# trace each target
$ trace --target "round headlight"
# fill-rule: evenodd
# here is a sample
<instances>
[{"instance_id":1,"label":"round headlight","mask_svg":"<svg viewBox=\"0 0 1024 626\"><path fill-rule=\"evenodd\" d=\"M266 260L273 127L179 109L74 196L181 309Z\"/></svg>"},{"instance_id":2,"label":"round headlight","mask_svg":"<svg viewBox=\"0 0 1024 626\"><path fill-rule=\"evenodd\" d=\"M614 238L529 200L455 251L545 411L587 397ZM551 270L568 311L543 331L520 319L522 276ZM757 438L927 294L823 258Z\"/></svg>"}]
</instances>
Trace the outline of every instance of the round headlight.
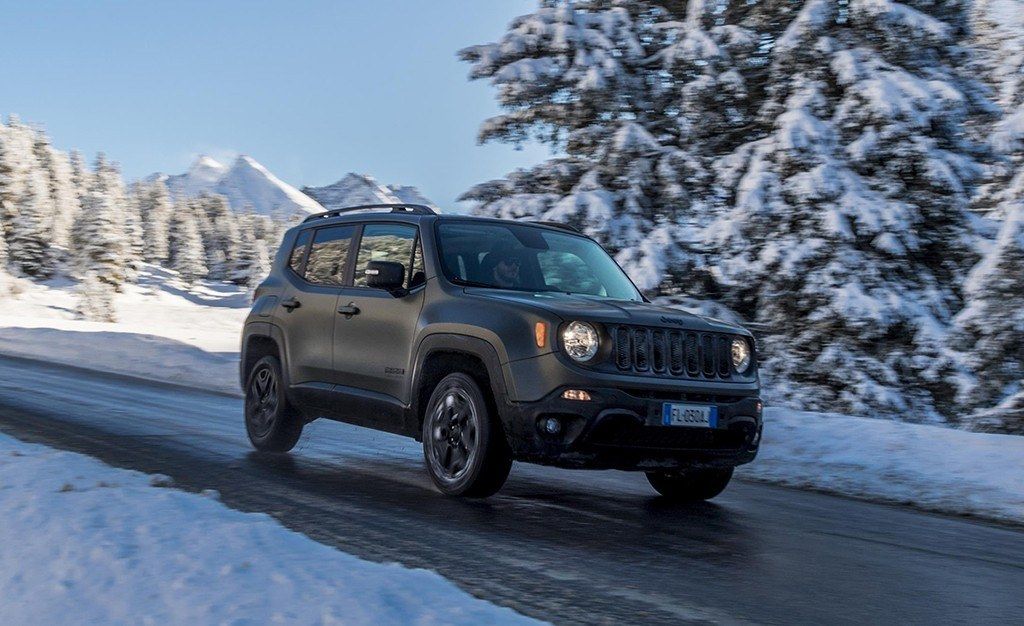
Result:
<instances>
[{"instance_id":1,"label":"round headlight","mask_svg":"<svg viewBox=\"0 0 1024 626\"><path fill-rule=\"evenodd\" d=\"M599 347L599 337L597 331L590 323L575 321L567 325L562 332L562 341L565 352L573 359L580 362L588 361L596 355Z\"/></svg>"},{"instance_id":2,"label":"round headlight","mask_svg":"<svg viewBox=\"0 0 1024 626\"><path fill-rule=\"evenodd\" d=\"M737 373L743 373L747 371L751 364L751 352L749 343L745 338L737 337L732 340L731 349L732 363L734 368Z\"/></svg>"}]
</instances>

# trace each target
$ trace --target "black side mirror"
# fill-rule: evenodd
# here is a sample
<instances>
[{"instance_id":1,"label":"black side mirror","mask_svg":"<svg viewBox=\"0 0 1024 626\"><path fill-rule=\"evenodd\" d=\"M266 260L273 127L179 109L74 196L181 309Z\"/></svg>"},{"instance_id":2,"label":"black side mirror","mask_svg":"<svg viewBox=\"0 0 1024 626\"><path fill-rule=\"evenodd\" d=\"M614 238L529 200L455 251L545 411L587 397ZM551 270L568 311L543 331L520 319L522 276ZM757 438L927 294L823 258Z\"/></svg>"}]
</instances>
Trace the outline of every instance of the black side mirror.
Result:
<instances>
[{"instance_id":1,"label":"black side mirror","mask_svg":"<svg viewBox=\"0 0 1024 626\"><path fill-rule=\"evenodd\" d=\"M369 287L383 289L399 297L405 293L403 286L405 274L405 268L403 264L397 262L383 261L370 261L365 270L366 282Z\"/></svg>"}]
</instances>

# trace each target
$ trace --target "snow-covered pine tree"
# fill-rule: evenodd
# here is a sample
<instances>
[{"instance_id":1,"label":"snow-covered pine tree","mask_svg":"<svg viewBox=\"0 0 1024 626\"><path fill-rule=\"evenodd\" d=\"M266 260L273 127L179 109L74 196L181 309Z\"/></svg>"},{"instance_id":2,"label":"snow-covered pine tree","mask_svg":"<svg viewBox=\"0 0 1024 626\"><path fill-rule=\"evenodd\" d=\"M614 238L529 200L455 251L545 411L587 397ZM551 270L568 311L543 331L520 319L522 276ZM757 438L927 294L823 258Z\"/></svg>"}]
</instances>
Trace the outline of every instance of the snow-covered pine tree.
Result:
<instances>
[{"instance_id":1,"label":"snow-covered pine tree","mask_svg":"<svg viewBox=\"0 0 1024 626\"><path fill-rule=\"evenodd\" d=\"M158 180L148 183L142 182L133 186L133 191L142 221L144 246L144 257L146 261L158 264L164 264L168 258L168 229L173 209L173 205L167 188L163 181Z\"/></svg>"},{"instance_id":2,"label":"snow-covered pine tree","mask_svg":"<svg viewBox=\"0 0 1024 626\"><path fill-rule=\"evenodd\" d=\"M218 195L204 195L194 200L195 210L200 213L201 233L206 254L206 262L211 280L222 280L227 279L239 254L240 238L236 215L232 211L225 197Z\"/></svg>"},{"instance_id":3,"label":"snow-covered pine tree","mask_svg":"<svg viewBox=\"0 0 1024 626\"><path fill-rule=\"evenodd\" d=\"M0 219L0 278L7 272L8 260L6 236L6 228L4 220Z\"/></svg>"},{"instance_id":4,"label":"snow-covered pine tree","mask_svg":"<svg viewBox=\"0 0 1024 626\"><path fill-rule=\"evenodd\" d=\"M952 403L942 331L960 302L958 288L973 249L966 208L979 169L961 126L984 95L960 70L966 66L961 44L968 6L963 2L864 0L807 0L774 45L761 118L762 138L744 144L715 166L728 208L707 232L708 241L720 254L713 274L734 307L768 327L766 374L776 382L774 397L811 408L936 420Z\"/></svg>"},{"instance_id":5,"label":"snow-covered pine tree","mask_svg":"<svg viewBox=\"0 0 1024 626\"><path fill-rule=\"evenodd\" d=\"M0 220L9 224L17 214L19 206L26 194L26 186L29 173L36 164L33 152L33 131L21 122L17 116L10 115L7 125L0 124Z\"/></svg>"},{"instance_id":6,"label":"snow-covered pine tree","mask_svg":"<svg viewBox=\"0 0 1024 626\"><path fill-rule=\"evenodd\" d=\"M998 430L1024 434L1024 403L1014 400L1015 395L1024 400L1024 207L1016 206L1004 220L995 244L972 271L965 285L967 305L955 318L954 345L964 352L976 379L961 390L960 400L967 413L974 412L968 423L975 428L986 430Z\"/></svg>"},{"instance_id":7,"label":"snow-covered pine tree","mask_svg":"<svg viewBox=\"0 0 1024 626\"><path fill-rule=\"evenodd\" d=\"M9 221L7 230L8 256L12 266L27 276L38 279L47 279L56 272L55 257L51 244L54 207L51 195L48 174L33 156L31 165L25 175L22 187L22 196L17 203L16 212Z\"/></svg>"},{"instance_id":8,"label":"snow-covered pine tree","mask_svg":"<svg viewBox=\"0 0 1024 626\"><path fill-rule=\"evenodd\" d=\"M206 256L203 247L203 241L199 231L196 214L190 205L183 203L176 203L170 220L168 232L168 267L178 272L182 279L191 285L206 276L207 270L205 263Z\"/></svg>"},{"instance_id":9,"label":"snow-covered pine tree","mask_svg":"<svg viewBox=\"0 0 1024 626\"><path fill-rule=\"evenodd\" d=\"M93 181L93 176L86 164L84 158L80 152L76 150L71 150L69 157L71 168L71 180L81 208L83 198L91 186Z\"/></svg>"},{"instance_id":10,"label":"snow-covered pine tree","mask_svg":"<svg viewBox=\"0 0 1024 626\"><path fill-rule=\"evenodd\" d=\"M266 277L270 270L270 259L267 245L264 240L253 237L245 237L242 241L233 269L229 278L232 283L246 287L251 291L257 287Z\"/></svg>"},{"instance_id":11,"label":"snow-covered pine tree","mask_svg":"<svg viewBox=\"0 0 1024 626\"><path fill-rule=\"evenodd\" d=\"M117 321L115 305L115 289L113 285L97 276L95 272L89 270L80 280L77 288L76 313L80 318L92 321L113 323Z\"/></svg>"},{"instance_id":12,"label":"snow-covered pine tree","mask_svg":"<svg viewBox=\"0 0 1024 626\"><path fill-rule=\"evenodd\" d=\"M112 286L118 292L129 273L127 247L124 235L123 203L124 199L123 186L117 168L108 162L101 152L96 158L94 175L89 176L90 186L82 200L82 210L72 229L72 252L76 276L83 278L91 273L98 281Z\"/></svg>"},{"instance_id":13,"label":"snow-covered pine tree","mask_svg":"<svg viewBox=\"0 0 1024 626\"><path fill-rule=\"evenodd\" d=\"M54 148L46 134L40 131L35 134L34 150L35 156L47 175L50 195L53 203L52 233L51 242L54 247L64 251L69 248L71 227L80 209L80 201L73 179L73 172L71 162L66 154Z\"/></svg>"},{"instance_id":14,"label":"snow-covered pine tree","mask_svg":"<svg viewBox=\"0 0 1024 626\"><path fill-rule=\"evenodd\" d=\"M470 189L461 199L477 202L476 212L513 218L526 216L571 223L611 248L641 287L650 291L679 281L692 260L685 249L695 227L707 213L706 200L710 183L705 167L706 155L734 142L748 124L749 108L743 73L737 70L737 61L752 53L758 41L749 31L723 22L719 5L696 1L667 3L596 0L542 2L538 12L516 19L500 42L463 49L460 57L472 63L471 79L487 79L497 88L504 113L483 123L479 139L518 143L532 136L566 155Z\"/></svg>"},{"instance_id":15,"label":"snow-covered pine tree","mask_svg":"<svg viewBox=\"0 0 1024 626\"><path fill-rule=\"evenodd\" d=\"M131 282L135 282L145 257L145 232L140 207L138 203L138 195L130 193L122 184L121 188L123 195L122 213L126 243L126 259L128 270L127 278Z\"/></svg>"},{"instance_id":16,"label":"snow-covered pine tree","mask_svg":"<svg viewBox=\"0 0 1024 626\"><path fill-rule=\"evenodd\" d=\"M972 41L978 53L975 65L978 74L984 77L991 89L998 109L990 117L991 123L983 125L997 158L990 169L989 179L975 199L975 207L981 212L998 219L1008 215L1017 207L1024 205L1024 5L1018 0L976 0L973 5L972 18L973 34Z\"/></svg>"}]
</instances>

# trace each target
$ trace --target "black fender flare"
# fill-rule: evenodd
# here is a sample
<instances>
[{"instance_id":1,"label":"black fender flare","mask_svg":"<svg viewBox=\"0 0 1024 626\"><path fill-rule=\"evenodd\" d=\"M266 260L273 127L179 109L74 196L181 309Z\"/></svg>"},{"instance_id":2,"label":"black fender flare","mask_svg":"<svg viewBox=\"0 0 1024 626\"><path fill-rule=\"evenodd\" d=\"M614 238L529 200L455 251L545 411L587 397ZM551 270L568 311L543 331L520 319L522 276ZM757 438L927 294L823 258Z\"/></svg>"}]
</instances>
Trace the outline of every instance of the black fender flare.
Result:
<instances>
[{"instance_id":1,"label":"black fender flare","mask_svg":"<svg viewBox=\"0 0 1024 626\"><path fill-rule=\"evenodd\" d=\"M484 363L491 386L490 390L501 420L510 401L510 389L497 350L489 341L476 337L454 333L443 332L426 335L418 345L414 361L409 392L410 405L408 430L419 440L419 417L421 410L419 393L422 382L424 364L430 355L439 352L459 353L478 358Z\"/></svg>"}]
</instances>

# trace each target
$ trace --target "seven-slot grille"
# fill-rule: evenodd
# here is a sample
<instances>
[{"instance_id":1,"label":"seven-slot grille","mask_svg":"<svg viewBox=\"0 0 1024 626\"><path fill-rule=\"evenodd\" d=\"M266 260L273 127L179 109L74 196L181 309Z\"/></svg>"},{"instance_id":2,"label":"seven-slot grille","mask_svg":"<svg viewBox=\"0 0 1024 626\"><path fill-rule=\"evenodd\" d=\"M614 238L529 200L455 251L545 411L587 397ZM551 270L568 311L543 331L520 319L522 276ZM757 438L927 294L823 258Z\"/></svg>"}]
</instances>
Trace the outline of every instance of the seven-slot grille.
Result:
<instances>
[{"instance_id":1,"label":"seven-slot grille","mask_svg":"<svg viewBox=\"0 0 1024 626\"><path fill-rule=\"evenodd\" d=\"M731 336L727 334L618 325L609 325L608 329L612 339L615 365L621 371L690 378L725 379L731 376Z\"/></svg>"}]
</instances>

